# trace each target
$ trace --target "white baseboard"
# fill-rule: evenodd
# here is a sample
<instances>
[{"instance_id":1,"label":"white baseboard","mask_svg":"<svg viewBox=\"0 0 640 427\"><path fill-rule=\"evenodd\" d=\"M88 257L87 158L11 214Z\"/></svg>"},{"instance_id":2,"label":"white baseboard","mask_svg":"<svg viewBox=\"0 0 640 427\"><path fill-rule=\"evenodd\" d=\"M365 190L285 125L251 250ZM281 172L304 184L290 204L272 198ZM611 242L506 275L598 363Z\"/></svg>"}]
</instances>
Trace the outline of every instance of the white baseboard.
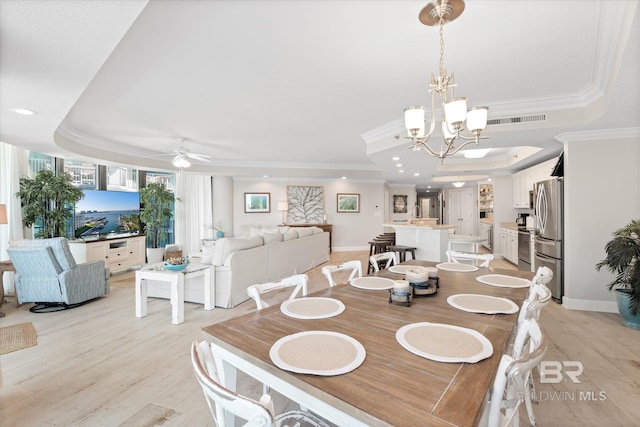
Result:
<instances>
[{"instance_id":1,"label":"white baseboard","mask_svg":"<svg viewBox=\"0 0 640 427\"><path fill-rule=\"evenodd\" d=\"M602 312L618 313L617 303L614 301L585 300L568 298L566 296L562 298L562 305L568 309L573 310L595 311Z\"/></svg>"}]
</instances>

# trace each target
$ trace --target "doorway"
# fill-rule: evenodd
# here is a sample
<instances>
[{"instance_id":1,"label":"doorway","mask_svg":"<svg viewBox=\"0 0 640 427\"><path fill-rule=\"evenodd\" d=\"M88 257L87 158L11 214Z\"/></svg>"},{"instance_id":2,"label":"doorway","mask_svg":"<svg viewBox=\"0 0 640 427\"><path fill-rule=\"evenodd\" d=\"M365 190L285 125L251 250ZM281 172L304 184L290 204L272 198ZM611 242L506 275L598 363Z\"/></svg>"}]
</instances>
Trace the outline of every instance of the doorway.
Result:
<instances>
[{"instance_id":1,"label":"doorway","mask_svg":"<svg viewBox=\"0 0 640 427\"><path fill-rule=\"evenodd\" d=\"M462 235L474 235L475 223L474 209L475 205L471 187L465 189L452 189L448 191L447 216L447 223L451 225L456 225L455 233Z\"/></svg>"}]
</instances>

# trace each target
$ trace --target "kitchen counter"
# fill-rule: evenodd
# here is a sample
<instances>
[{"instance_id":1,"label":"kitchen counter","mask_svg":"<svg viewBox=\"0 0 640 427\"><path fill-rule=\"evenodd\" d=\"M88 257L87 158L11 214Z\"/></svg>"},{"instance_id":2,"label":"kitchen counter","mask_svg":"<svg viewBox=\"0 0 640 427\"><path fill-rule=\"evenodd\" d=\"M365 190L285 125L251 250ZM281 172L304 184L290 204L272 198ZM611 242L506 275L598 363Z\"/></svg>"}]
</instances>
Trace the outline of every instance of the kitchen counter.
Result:
<instances>
[{"instance_id":1,"label":"kitchen counter","mask_svg":"<svg viewBox=\"0 0 640 427\"><path fill-rule=\"evenodd\" d=\"M458 226L454 225L419 225L407 223L387 223L383 226L394 228L396 235L396 245L416 247L416 259L437 262L442 262L447 260L446 251L448 247L449 237L449 231Z\"/></svg>"},{"instance_id":2,"label":"kitchen counter","mask_svg":"<svg viewBox=\"0 0 640 427\"><path fill-rule=\"evenodd\" d=\"M493 225L493 219L491 218L481 218L480 221L480 223L491 225Z\"/></svg>"},{"instance_id":3,"label":"kitchen counter","mask_svg":"<svg viewBox=\"0 0 640 427\"><path fill-rule=\"evenodd\" d=\"M510 229L517 231L518 231L518 226L516 222L501 222L500 225L500 227Z\"/></svg>"}]
</instances>

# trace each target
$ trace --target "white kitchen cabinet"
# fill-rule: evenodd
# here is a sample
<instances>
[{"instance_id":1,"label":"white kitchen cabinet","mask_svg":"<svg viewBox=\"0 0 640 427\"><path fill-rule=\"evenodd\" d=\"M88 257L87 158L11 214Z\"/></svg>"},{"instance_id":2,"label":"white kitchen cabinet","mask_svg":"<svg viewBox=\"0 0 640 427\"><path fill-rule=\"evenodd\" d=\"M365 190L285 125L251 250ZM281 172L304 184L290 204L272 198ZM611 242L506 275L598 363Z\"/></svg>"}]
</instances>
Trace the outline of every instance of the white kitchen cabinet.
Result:
<instances>
[{"instance_id":1,"label":"white kitchen cabinet","mask_svg":"<svg viewBox=\"0 0 640 427\"><path fill-rule=\"evenodd\" d=\"M516 173L512 175L513 191L513 204L515 208L529 208L529 185L530 181L528 171L524 170ZM530 189L533 189L532 185Z\"/></svg>"},{"instance_id":2,"label":"white kitchen cabinet","mask_svg":"<svg viewBox=\"0 0 640 427\"><path fill-rule=\"evenodd\" d=\"M513 174L512 176L513 192L513 204L515 208L523 208L528 209L530 208L529 201L529 192L533 190L535 183L549 179L550 179L553 168L557 162L557 159L551 159L527 169Z\"/></svg>"},{"instance_id":3,"label":"white kitchen cabinet","mask_svg":"<svg viewBox=\"0 0 640 427\"><path fill-rule=\"evenodd\" d=\"M501 242L501 249L503 258L516 265L518 264L518 232L514 230L508 228L502 227L500 232Z\"/></svg>"},{"instance_id":4,"label":"white kitchen cabinet","mask_svg":"<svg viewBox=\"0 0 640 427\"><path fill-rule=\"evenodd\" d=\"M77 263L83 263L92 261L101 260L105 262L105 266L109 269L111 273L122 271L145 264L145 236L133 236L135 237L119 238L84 242L79 240L69 242L69 246L72 254Z\"/></svg>"}]
</instances>

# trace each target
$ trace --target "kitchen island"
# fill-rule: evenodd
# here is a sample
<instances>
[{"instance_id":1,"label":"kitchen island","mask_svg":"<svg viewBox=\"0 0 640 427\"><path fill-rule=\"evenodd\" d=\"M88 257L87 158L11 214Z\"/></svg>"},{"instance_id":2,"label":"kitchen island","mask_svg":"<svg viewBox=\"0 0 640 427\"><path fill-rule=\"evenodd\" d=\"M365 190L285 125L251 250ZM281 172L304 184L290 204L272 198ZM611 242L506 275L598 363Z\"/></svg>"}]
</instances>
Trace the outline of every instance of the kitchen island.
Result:
<instances>
[{"instance_id":1,"label":"kitchen island","mask_svg":"<svg viewBox=\"0 0 640 427\"><path fill-rule=\"evenodd\" d=\"M457 225L422 225L412 224L408 223L385 223L384 226L394 228L396 235L396 244L405 246L416 247L416 259L437 262L442 262L447 261L446 252L448 248L450 230L455 229Z\"/></svg>"}]
</instances>

